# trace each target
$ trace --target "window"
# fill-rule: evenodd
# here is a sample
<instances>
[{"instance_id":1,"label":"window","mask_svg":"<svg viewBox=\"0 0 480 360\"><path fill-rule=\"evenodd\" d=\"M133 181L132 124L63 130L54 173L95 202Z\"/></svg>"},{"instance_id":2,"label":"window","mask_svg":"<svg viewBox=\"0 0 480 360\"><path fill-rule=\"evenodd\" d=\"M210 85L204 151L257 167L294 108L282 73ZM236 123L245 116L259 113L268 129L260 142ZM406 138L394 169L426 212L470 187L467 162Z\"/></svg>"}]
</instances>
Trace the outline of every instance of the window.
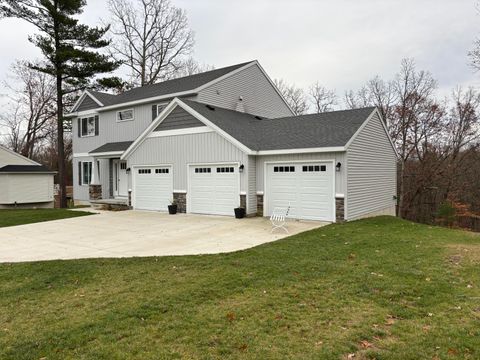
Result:
<instances>
[{"instance_id":1,"label":"window","mask_svg":"<svg viewBox=\"0 0 480 360\"><path fill-rule=\"evenodd\" d=\"M120 169L122 170L126 170L127 166L126 162L121 162L120 165Z\"/></svg>"},{"instance_id":2,"label":"window","mask_svg":"<svg viewBox=\"0 0 480 360\"><path fill-rule=\"evenodd\" d=\"M138 169L138 174L151 174L151 169Z\"/></svg>"},{"instance_id":3,"label":"window","mask_svg":"<svg viewBox=\"0 0 480 360\"><path fill-rule=\"evenodd\" d=\"M158 174L167 174L169 173L169 169L167 168L162 168L158 169L155 169L155 173Z\"/></svg>"},{"instance_id":4,"label":"window","mask_svg":"<svg viewBox=\"0 0 480 360\"><path fill-rule=\"evenodd\" d=\"M82 162L82 168L81 166L82 172L82 185L88 185L91 183L92 173L92 162Z\"/></svg>"},{"instance_id":5,"label":"window","mask_svg":"<svg viewBox=\"0 0 480 360\"><path fill-rule=\"evenodd\" d=\"M275 166L274 168L274 172L295 172L295 167L293 166Z\"/></svg>"},{"instance_id":6,"label":"window","mask_svg":"<svg viewBox=\"0 0 480 360\"><path fill-rule=\"evenodd\" d=\"M234 167L218 167L217 169L216 167L216 172L219 173L234 173Z\"/></svg>"},{"instance_id":7,"label":"window","mask_svg":"<svg viewBox=\"0 0 480 360\"><path fill-rule=\"evenodd\" d=\"M125 121L129 121L134 119L134 110L132 109L129 109L127 110L118 111L117 114L117 122Z\"/></svg>"},{"instance_id":8,"label":"window","mask_svg":"<svg viewBox=\"0 0 480 360\"><path fill-rule=\"evenodd\" d=\"M326 165L310 165L308 166L303 166L302 169L303 172L325 172L326 170Z\"/></svg>"},{"instance_id":9,"label":"window","mask_svg":"<svg viewBox=\"0 0 480 360\"><path fill-rule=\"evenodd\" d=\"M161 103L163 104L158 104L157 107L157 116L163 111L168 104L169 103Z\"/></svg>"},{"instance_id":10,"label":"window","mask_svg":"<svg viewBox=\"0 0 480 360\"><path fill-rule=\"evenodd\" d=\"M95 118L93 115L92 117L84 118L81 119L81 137L86 137L95 136L96 134L96 123Z\"/></svg>"},{"instance_id":11,"label":"window","mask_svg":"<svg viewBox=\"0 0 480 360\"><path fill-rule=\"evenodd\" d=\"M195 173L211 173L211 168L195 168Z\"/></svg>"}]
</instances>

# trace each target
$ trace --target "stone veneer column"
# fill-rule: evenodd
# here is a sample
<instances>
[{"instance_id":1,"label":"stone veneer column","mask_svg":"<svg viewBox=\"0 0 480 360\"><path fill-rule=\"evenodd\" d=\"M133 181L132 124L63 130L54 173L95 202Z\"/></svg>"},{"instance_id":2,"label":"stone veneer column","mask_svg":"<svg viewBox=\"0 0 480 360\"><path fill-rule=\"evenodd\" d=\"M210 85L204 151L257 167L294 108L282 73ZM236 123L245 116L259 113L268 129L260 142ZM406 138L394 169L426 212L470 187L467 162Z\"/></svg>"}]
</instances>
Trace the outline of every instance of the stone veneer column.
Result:
<instances>
[{"instance_id":1,"label":"stone veneer column","mask_svg":"<svg viewBox=\"0 0 480 360\"><path fill-rule=\"evenodd\" d=\"M337 197L335 198L336 210L336 222L341 222L345 221L344 212L344 198L342 197Z\"/></svg>"},{"instance_id":2,"label":"stone veneer column","mask_svg":"<svg viewBox=\"0 0 480 360\"><path fill-rule=\"evenodd\" d=\"M186 193L173 193L173 199L177 205L177 212L180 213L186 213Z\"/></svg>"},{"instance_id":3,"label":"stone veneer column","mask_svg":"<svg viewBox=\"0 0 480 360\"><path fill-rule=\"evenodd\" d=\"M240 195L240 208L242 208L246 210L246 195L242 195L244 194Z\"/></svg>"},{"instance_id":4,"label":"stone veneer column","mask_svg":"<svg viewBox=\"0 0 480 360\"><path fill-rule=\"evenodd\" d=\"M90 200L98 200L102 199L102 185L98 184L90 184L89 187L89 196Z\"/></svg>"},{"instance_id":5,"label":"stone veneer column","mask_svg":"<svg viewBox=\"0 0 480 360\"><path fill-rule=\"evenodd\" d=\"M257 216L263 217L263 202L264 198L263 194L257 194Z\"/></svg>"}]
</instances>

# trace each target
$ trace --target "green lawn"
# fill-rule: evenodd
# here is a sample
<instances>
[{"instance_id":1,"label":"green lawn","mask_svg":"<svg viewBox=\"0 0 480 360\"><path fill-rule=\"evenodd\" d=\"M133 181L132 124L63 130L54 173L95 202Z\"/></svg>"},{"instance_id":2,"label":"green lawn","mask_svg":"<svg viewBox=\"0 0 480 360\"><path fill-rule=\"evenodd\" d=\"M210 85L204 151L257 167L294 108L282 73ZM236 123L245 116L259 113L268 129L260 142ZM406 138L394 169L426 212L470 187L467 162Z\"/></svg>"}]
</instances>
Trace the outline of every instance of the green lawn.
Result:
<instances>
[{"instance_id":1,"label":"green lawn","mask_svg":"<svg viewBox=\"0 0 480 360\"><path fill-rule=\"evenodd\" d=\"M0 359L318 359L480 359L480 235L416 224L388 217L379 218L325 227L241 252L219 255L151 258L61 261L0 265Z\"/></svg>"},{"instance_id":2,"label":"green lawn","mask_svg":"<svg viewBox=\"0 0 480 360\"><path fill-rule=\"evenodd\" d=\"M76 217L90 215L93 214L88 212L74 211L63 209L21 209L17 210L9 209L7 210L0 210L0 227L14 226L19 225L33 223L48 221Z\"/></svg>"}]
</instances>

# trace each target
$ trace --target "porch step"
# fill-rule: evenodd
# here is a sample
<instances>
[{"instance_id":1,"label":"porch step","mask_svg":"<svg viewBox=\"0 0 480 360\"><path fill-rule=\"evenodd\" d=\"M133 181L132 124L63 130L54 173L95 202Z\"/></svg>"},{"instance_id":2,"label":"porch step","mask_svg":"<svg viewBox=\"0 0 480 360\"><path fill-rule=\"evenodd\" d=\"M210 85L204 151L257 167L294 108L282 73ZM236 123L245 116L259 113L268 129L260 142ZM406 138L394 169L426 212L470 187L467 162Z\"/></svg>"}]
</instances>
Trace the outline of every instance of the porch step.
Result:
<instances>
[{"instance_id":1,"label":"porch step","mask_svg":"<svg viewBox=\"0 0 480 360\"><path fill-rule=\"evenodd\" d=\"M101 199L97 200L90 200L90 202L93 208L99 210L121 211L125 210L129 210L130 208L128 205L128 200L126 199Z\"/></svg>"}]
</instances>

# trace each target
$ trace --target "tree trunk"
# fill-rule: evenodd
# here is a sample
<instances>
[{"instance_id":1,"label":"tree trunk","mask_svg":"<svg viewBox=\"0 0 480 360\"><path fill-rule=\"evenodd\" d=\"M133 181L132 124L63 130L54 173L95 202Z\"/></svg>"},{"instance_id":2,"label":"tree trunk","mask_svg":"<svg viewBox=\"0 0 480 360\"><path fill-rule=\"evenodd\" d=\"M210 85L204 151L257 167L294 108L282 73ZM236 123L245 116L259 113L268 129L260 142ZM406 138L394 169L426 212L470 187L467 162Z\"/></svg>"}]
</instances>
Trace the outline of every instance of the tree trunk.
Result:
<instances>
[{"instance_id":1,"label":"tree trunk","mask_svg":"<svg viewBox=\"0 0 480 360\"><path fill-rule=\"evenodd\" d=\"M56 84L57 92L57 132L58 172L59 193L60 199L60 208L67 208L66 189L66 183L65 160L64 138L63 119L63 99L62 82L62 78L61 74L57 74Z\"/></svg>"}]
</instances>

